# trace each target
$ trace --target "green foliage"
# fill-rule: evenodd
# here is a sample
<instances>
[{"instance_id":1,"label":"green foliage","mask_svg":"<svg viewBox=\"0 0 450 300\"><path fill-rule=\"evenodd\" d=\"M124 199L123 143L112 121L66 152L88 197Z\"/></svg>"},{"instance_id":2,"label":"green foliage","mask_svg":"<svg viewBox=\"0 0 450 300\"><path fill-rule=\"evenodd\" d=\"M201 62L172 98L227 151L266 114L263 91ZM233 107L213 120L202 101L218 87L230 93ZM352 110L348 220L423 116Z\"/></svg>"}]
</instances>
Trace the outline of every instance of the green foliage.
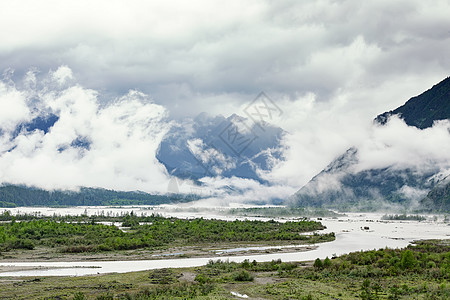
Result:
<instances>
[{"instance_id":1,"label":"green foliage","mask_svg":"<svg viewBox=\"0 0 450 300\"><path fill-rule=\"evenodd\" d=\"M334 259L322 260L322 268L307 267L305 263L286 263L279 260L268 262L259 262L246 260L240 263L218 260L210 260L206 266L186 270L168 269L122 274L112 274L97 276L53 279L49 277L38 279L25 280L19 284L17 282L3 283L0 296L13 295L20 291L20 296L3 298L24 298L32 288L35 296L41 291L46 291L46 296L41 298L52 299L64 295L75 295L75 291L81 296L87 295L99 299L231 299L230 290L244 291L252 299L450 299L450 292L448 268L450 264L450 241L421 241L413 246L409 246L405 249L385 249L355 252ZM195 276L195 280L189 283L183 275L186 271ZM65 290L68 286L73 286L69 293ZM2 292L7 286L8 294ZM396 274L391 274L394 267ZM79 291L72 289L79 287ZM50 284L44 284L53 280Z\"/></svg>"},{"instance_id":2,"label":"green foliage","mask_svg":"<svg viewBox=\"0 0 450 300\"><path fill-rule=\"evenodd\" d=\"M254 278L250 273L245 270L240 270L242 271L237 272L232 275L232 279L235 281L253 281L254 279Z\"/></svg>"},{"instance_id":3,"label":"green foliage","mask_svg":"<svg viewBox=\"0 0 450 300\"><path fill-rule=\"evenodd\" d=\"M141 192L125 192L94 188L81 188L79 192L65 191L48 191L36 188L31 188L23 186L9 185L0 186L0 207L33 206L80 206L131 205L156 205L166 203L183 202L195 200L196 199L188 198L181 196L175 196L153 195Z\"/></svg>"},{"instance_id":4,"label":"green foliage","mask_svg":"<svg viewBox=\"0 0 450 300\"><path fill-rule=\"evenodd\" d=\"M177 282L177 278L175 277L174 273L171 269L167 269L163 268L165 269L160 269L152 270L149 274L149 278L151 283L154 284L166 284L164 285L171 284Z\"/></svg>"},{"instance_id":5,"label":"green foliage","mask_svg":"<svg viewBox=\"0 0 450 300\"><path fill-rule=\"evenodd\" d=\"M331 260L327 257L329 256L327 256L324 261L323 263L323 267L326 268L330 267L332 264Z\"/></svg>"},{"instance_id":6,"label":"green foliage","mask_svg":"<svg viewBox=\"0 0 450 300\"><path fill-rule=\"evenodd\" d=\"M396 214L394 215L386 215L382 216L382 220L404 220L421 221L425 221L426 219L424 216L418 215L397 214Z\"/></svg>"},{"instance_id":7,"label":"green foliage","mask_svg":"<svg viewBox=\"0 0 450 300\"><path fill-rule=\"evenodd\" d=\"M378 294L381 288L377 283L376 283L372 285L370 280L368 279L364 279L363 284L362 282L361 289L360 298L364 300L372 300L379 299L379 298Z\"/></svg>"},{"instance_id":8,"label":"green foliage","mask_svg":"<svg viewBox=\"0 0 450 300\"><path fill-rule=\"evenodd\" d=\"M214 290L215 286L211 284L206 284L192 283L183 282L179 283L175 283L168 285L156 285L150 289L149 287L138 292L121 294L116 297L112 297L108 294L97 297L97 299L107 300L112 299L121 299L144 300L155 300L178 299L197 299L200 297L208 295Z\"/></svg>"},{"instance_id":9,"label":"green foliage","mask_svg":"<svg viewBox=\"0 0 450 300\"><path fill-rule=\"evenodd\" d=\"M196 276L194 280L199 283L202 284L208 283L212 282L212 279L206 275L204 274L200 274L196 275Z\"/></svg>"},{"instance_id":10,"label":"green foliage","mask_svg":"<svg viewBox=\"0 0 450 300\"><path fill-rule=\"evenodd\" d=\"M75 296L74 294L73 300L85 300L87 299L85 295L83 293L79 292L77 292L76 294L75 292Z\"/></svg>"},{"instance_id":11,"label":"green foliage","mask_svg":"<svg viewBox=\"0 0 450 300\"><path fill-rule=\"evenodd\" d=\"M236 208L228 210L227 214L235 216L238 215L242 216L263 217L273 217L271 218L280 217L291 217L295 216L300 217L336 217L341 215L328 209L312 207L304 207L300 208L288 207L254 207L252 208Z\"/></svg>"},{"instance_id":12,"label":"green foliage","mask_svg":"<svg viewBox=\"0 0 450 300\"><path fill-rule=\"evenodd\" d=\"M402 252L401 256L400 265L402 269L411 269L415 266L416 262L416 260L413 253L409 250L405 250L407 251Z\"/></svg>"},{"instance_id":13,"label":"green foliage","mask_svg":"<svg viewBox=\"0 0 450 300\"><path fill-rule=\"evenodd\" d=\"M139 219L138 217L134 215L133 211L129 214L125 215L122 222L122 226L125 227L130 227L134 228L139 226Z\"/></svg>"},{"instance_id":14,"label":"green foliage","mask_svg":"<svg viewBox=\"0 0 450 300\"><path fill-rule=\"evenodd\" d=\"M14 219L9 223L0 223L0 250L5 251L13 249L32 249L37 245L48 247L59 247L63 253L75 253L121 250L128 250L144 248L156 248L164 246L173 246L181 244L190 244L220 242L265 241L283 240L302 241L310 243L333 240L335 234L328 234L320 235L316 233L309 236L301 234L308 231L312 231L324 228L322 224L314 221L284 222L241 221L237 220L233 221L194 219L189 220L172 218L164 218L157 215L138 217L133 214L126 215L122 218L123 224L130 225L133 230L125 232L112 225L111 226L85 221L81 223L66 222L64 218L55 218L59 221L42 219L18 222L11 216L6 213L2 217ZM152 224L139 225L140 221Z\"/></svg>"},{"instance_id":15,"label":"green foliage","mask_svg":"<svg viewBox=\"0 0 450 300\"><path fill-rule=\"evenodd\" d=\"M323 264L320 258L316 258L316 261L315 259L313 266L315 267L313 268L319 269L319 270L323 268Z\"/></svg>"}]
</instances>

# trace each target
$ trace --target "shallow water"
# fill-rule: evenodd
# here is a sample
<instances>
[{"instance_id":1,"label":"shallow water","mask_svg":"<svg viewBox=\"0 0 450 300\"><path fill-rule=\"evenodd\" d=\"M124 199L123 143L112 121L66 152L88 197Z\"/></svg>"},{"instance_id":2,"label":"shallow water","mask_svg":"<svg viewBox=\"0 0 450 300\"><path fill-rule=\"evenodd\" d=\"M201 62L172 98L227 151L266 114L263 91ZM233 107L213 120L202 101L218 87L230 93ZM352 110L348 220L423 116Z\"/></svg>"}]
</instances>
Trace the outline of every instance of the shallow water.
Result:
<instances>
[{"instance_id":1,"label":"shallow water","mask_svg":"<svg viewBox=\"0 0 450 300\"><path fill-rule=\"evenodd\" d=\"M441 239L450 238L450 226L443 222L421 221L381 221L382 214L360 214L351 213L344 217L335 218L323 218L322 222L327 228L324 232L336 232L336 241L318 244L318 249L288 253L278 253L251 255L227 256L226 251L222 255L218 255L213 258L239 262L247 259L251 261L255 260L260 262L280 259L284 261L302 261L335 256L355 251L385 248L399 248L404 247L415 240L426 239ZM72 262L20 262L0 263L0 266L15 266L37 268L57 268L9 272L0 273L0 276L79 276L84 275L115 272L120 273L161 268L171 268L192 267L204 265L212 258L172 258L168 259L130 261ZM73 214L84 213L85 207L78 209L49 209L45 208L42 214L64 214L69 211ZM201 213L188 214L178 213L174 214L166 212L162 215L173 215L179 217L193 217L224 218L218 215L201 215ZM94 207L91 211L112 210L116 213L120 211L129 212L132 208L121 208L115 209ZM26 208L27 212L34 212L37 208ZM140 212L143 208L135 208L132 210ZM24 213L25 209L21 208L19 212ZM156 211L148 210L150 214Z\"/></svg>"}]
</instances>

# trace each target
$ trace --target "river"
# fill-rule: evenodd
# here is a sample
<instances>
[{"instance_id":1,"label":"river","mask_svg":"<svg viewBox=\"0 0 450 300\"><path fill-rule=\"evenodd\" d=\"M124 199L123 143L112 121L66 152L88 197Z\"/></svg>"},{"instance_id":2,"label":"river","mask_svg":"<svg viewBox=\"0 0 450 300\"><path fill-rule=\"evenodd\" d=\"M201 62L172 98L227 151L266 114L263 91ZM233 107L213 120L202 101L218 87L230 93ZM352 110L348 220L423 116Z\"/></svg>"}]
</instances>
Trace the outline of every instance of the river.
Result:
<instances>
[{"instance_id":1,"label":"river","mask_svg":"<svg viewBox=\"0 0 450 300\"><path fill-rule=\"evenodd\" d=\"M441 239L450 238L450 226L442 221L442 217L435 221L431 215L427 221L381 221L382 214L372 213L349 213L337 218L324 218L320 221L328 228L322 232L335 232L337 240L330 242L317 244L317 248L313 250L287 253L277 253L254 255L229 256L229 249L224 249L223 254L217 255L212 259L217 259L241 262L246 259L260 262L280 259L284 261L303 261L334 256L356 251L378 249L387 247L392 248L400 248L406 246L415 240L426 239ZM0 266L9 266L22 267L29 270L6 272L1 272L0 276L76 276L116 272L120 273L163 268L171 268L192 267L205 265L211 258L172 258L168 259L129 261L106 261L66 262L0 262ZM157 212L167 216L171 215L179 217L210 217L226 219L235 218L223 216L209 212L204 213L200 212L189 213L165 211L158 208ZM140 211L155 212L155 210L147 207L121 208L106 208L90 207L87 212L89 214L103 211L124 212L134 211L140 213ZM80 214L85 212L86 208L69 208L71 209L45 208L39 209L40 213L48 215L55 214ZM35 212L37 208L20 208L12 213Z\"/></svg>"}]
</instances>

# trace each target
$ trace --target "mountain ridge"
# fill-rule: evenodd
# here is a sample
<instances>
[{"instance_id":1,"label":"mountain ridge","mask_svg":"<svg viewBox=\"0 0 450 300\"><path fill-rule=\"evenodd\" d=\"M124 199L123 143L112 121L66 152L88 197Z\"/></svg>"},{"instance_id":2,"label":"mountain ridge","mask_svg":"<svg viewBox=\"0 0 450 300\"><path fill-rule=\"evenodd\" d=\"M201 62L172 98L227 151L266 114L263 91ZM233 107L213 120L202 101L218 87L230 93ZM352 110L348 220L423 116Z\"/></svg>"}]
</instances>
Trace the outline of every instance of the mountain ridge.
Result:
<instances>
[{"instance_id":1,"label":"mountain ridge","mask_svg":"<svg viewBox=\"0 0 450 300\"><path fill-rule=\"evenodd\" d=\"M445 105L445 102L450 103L450 77L446 78L426 91L417 96L411 98L403 105L391 111L385 112L377 116L374 121L384 125L392 115L399 115L404 120L407 125L416 127L422 129L424 129L432 126L434 121L442 120L450 118L450 105Z\"/></svg>"},{"instance_id":2,"label":"mountain ridge","mask_svg":"<svg viewBox=\"0 0 450 300\"><path fill-rule=\"evenodd\" d=\"M447 188L432 191L441 181L436 178L440 171L439 165L425 170L410 168L399 169L394 166L388 166L383 168L354 171L355 167L359 162L357 147L352 147L343 154L337 157L320 172L288 199L288 203L293 206L323 206L347 210L357 207L367 210L394 207L402 209L407 208L429 209L433 211L450 211L449 200L441 199L439 195L446 194ZM385 125L393 115L397 115L409 126L413 126L423 130L432 126L435 121L450 119L450 76L433 86L433 87L417 96L410 98L405 104L394 110L380 114L374 120L375 124Z\"/></svg>"},{"instance_id":3,"label":"mountain ridge","mask_svg":"<svg viewBox=\"0 0 450 300\"><path fill-rule=\"evenodd\" d=\"M176 125L171 129L160 144L156 157L165 167L169 174L185 179L197 180L206 176L238 177L252 179L262 183L267 183L259 174L258 170L268 171L272 158L281 159L280 145L282 137L285 133L281 128L265 124L264 129L258 124L244 117L234 114L226 118L222 115L210 116L205 113L201 113L195 118Z\"/></svg>"}]
</instances>

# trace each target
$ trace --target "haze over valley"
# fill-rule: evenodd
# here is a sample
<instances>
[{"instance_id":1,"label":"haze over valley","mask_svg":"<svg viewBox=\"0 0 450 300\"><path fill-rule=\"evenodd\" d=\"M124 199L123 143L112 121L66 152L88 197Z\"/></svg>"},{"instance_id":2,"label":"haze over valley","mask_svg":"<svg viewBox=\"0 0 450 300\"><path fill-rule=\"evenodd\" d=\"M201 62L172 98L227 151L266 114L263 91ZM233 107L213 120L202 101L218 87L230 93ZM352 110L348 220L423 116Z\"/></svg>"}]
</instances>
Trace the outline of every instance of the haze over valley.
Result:
<instances>
[{"instance_id":1,"label":"haze over valley","mask_svg":"<svg viewBox=\"0 0 450 300\"><path fill-rule=\"evenodd\" d=\"M0 1L0 223L0 299L171 299L369 299L450 299L450 0L424 1L291 0L207 1L144 1L104 0L92 1Z\"/></svg>"}]
</instances>

